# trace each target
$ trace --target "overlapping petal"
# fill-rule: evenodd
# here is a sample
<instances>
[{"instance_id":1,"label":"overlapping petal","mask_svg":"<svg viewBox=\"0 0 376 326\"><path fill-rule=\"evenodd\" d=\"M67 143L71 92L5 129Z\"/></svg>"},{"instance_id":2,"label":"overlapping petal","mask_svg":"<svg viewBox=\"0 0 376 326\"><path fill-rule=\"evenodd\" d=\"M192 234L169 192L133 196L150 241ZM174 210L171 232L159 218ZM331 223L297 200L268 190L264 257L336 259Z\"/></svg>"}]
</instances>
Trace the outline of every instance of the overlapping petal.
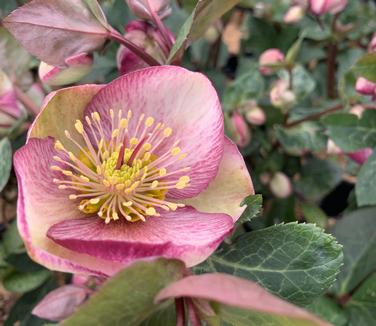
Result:
<instances>
[{"instance_id":1,"label":"overlapping petal","mask_svg":"<svg viewBox=\"0 0 376 326\"><path fill-rule=\"evenodd\" d=\"M170 66L163 66L140 70L123 76L114 81L101 90L93 99L85 112L85 116L97 111L101 116L108 137L110 133L110 118L108 113L110 109L114 110L116 116L119 108L125 112L132 109L133 115L128 127L130 136L134 133L139 119L143 113L147 117L153 117L156 122L160 122L173 129L173 135L156 151L157 155L171 148L174 141L179 140L181 149L188 156L183 160L176 160L172 166L173 170L189 166L191 170L183 174L190 176L191 181L190 186L182 190L173 190L167 195L171 198L188 198L197 195L206 188L217 173L222 156L224 139L223 132L223 118L217 94L210 81L203 74L190 72L182 68ZM90 128L85 129L90 135Z\"/></svg>"}]
</instances>

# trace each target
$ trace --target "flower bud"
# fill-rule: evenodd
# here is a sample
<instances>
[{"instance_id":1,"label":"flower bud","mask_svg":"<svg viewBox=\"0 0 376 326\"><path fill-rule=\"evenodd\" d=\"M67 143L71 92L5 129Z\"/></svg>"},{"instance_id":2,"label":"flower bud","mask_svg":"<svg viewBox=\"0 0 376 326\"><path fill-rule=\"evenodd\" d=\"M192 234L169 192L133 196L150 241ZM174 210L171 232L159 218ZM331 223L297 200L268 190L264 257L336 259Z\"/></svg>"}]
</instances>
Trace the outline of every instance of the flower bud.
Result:
<instances>
[{"instance_id":1,"label":"flower bud","mask_svg":"<svg viewBox=\"0 0 376 326\"><path fill-rule=\"evenodd\" d=\"M322 15L327 13L336 14L342 11L346 6L348 2L347 0L311 0L309 1L310 5L310 10L316 15Z\"/></svg>"},{"instance_id":2,"label":"flower bud","mask_svg":"<svg viewBox=\"0 0 376 326\"><path fill-rule=\"evenodd\" d=\"M65 61L65 66L61 67L53 66L48 64L42 61L39 66L39 76L42 82L50 86L61 86L71 84L76 82L80 80L89 73L91 69L93 64L93 60L91 56L84 53L67 58Z\"/></svg>"},{"instance_id":3,"label":"flower bud","mask_svg":"<svg viewBox=\"0 0 376 326\"><path fill-rule=\"evenodd\" d=\"M285 59L284 54L278 49L273 48L267 50L262 53L259 59L260 71L261 73L265 75L269 75L273 73L277 70L279 70L272 66L277 65L283 63Z\"/></svg>"},{"instance_id":4,"label":"flower bud","mask_svg":"<svg viewBox=\"0 0 376 326\"><path fill-rule=\"evenodd\" d=\"M152 20L152 12L154 12L162 19L163 19L170 15L172 10L171 7L171 0L126 0L126 4L127 3L132 13L139 18L148 20Z\"/></svg>"},{"instance_id":5,"label":"flower bud","mask_svg":"<svg viewBox=\"0 0 376 326\"><path fill-rule=\"evenodd\" d=\"M329 139L327 143L327 154L331 155L335 155L342 154L342 150L332 141L334 140Z\"/></svg>"},{"instance_id":6,"label":"flower bud","mask_svg":"<svg viewBox=\"0 0 376 326\"><path fill-rule=\"evenodd\" d=\"M376 95L376 83L374 83L362 77L359 77L356 82L355 88L358 93L365 95L370 95L375 97Z\"/></svg>"},{"instance_id":7,"label":"flower bud","mask_svg":"<svg viewBox=\"0 0 376 326\"><path fill-rule=\"evenodd\" d=\"M376 52L376 31L373 35L373 37L368 47L368 51L371 52Z\"/></svg>"},{"instance_id":8,"label":"flower bud","mask_svg":"<svg viewBox=\"0 0 376 326\"><path fill-rule=\"evenodd\" d=\"M141 48L155 59L162 64L166 64L170 49L159 30L145 21L136 20L129 23L126 27L124 37ZM150 66L146 63L135 54L127 48L123 46L121 46L118 51L117 56L117 64L121 75L137 70ZM168 29L170 39L174 41L174 35Z\"/></svg>"},{"instance_id":9,"label":"flower bud","mask_svg":"<svg viewBox=\"0 0 376 326\"><path fill-rule=\"evenodd\" d=\"M233 133L232 137L235 143L240 147L244 147L250 142L251 138L251 134L248 126L243 117L240 113L236 112L232 115L231 120L231 121L233 132Z\"/></svg>"},{"instance_id":10,"label":"flower bud","mask_svg":"<svg viewBox=\"0 0 376 326\"><path fill-rule=\"evenodd\" d=\"M250 124L255 125L262 125L264 124L266 120L266 117L265 112L259 107L256 106L249 108L245 114L246 119Z\"/></svg>"},{"instance_id":11,"label":"flower bud","mask_svg":"<svg viewBox=\"0 0 376 326\"><path fill-rule=\"evenodd\" d=\"M284 22L287 24L292 24L297 22L301 20L304 16L305 12L303 8L300 6L296 5L289 8L284 17Z\"/></svg>"},{"instance_id":12,"label":"flower bud","mask_svg":"<svg viewBox=\"0 0 376 326\"><path fill-rule=\"evenodd\" d=\"M15 124L17 120L21 118L22 112L19 104L17 100L16 94L12 84L7 75L0 69L0 133L6 132L9 129Z\"/></svg>"},{"instance_id":13,"label":"flower bud","mask_svg":"<svg viewBox=\"0 0 376 326\"><path fill-rule=\"evenodd\" d=\"M291 108L294 104L296 99L295 95L292 91L288 89L288 82L282 79L279 79L273 87L270 92L270 99L272 104L276 107L278 107L284 110L287 110Z\"/></svg>"},{"instance_id":14,"label":"flower bud","mask_svg":"<svg viewBox=\"0 0 376 326\"><path fill-rule=\"evenodd\" d=\"M355 115L359 118L361 118L362 115L365 110L365 108L361 105L354 105L349 111L350 113Z\"/></svg>"},{"instance_id":15,"label":"flower bud","mask_svg":"<svg viewBox=\"0 0 376 326\"><path fill-rule=\"evenodd\" d=\"M354 161L360 165L363 165L368 159L372 154L373 152L374 151L370 148L365 148L355 152L347 154L350 159Z\"/></svg>"},{"instance_id":16,"label":"flower bud","mask_svg":"<svg viewBox=\"0 0 376 326\"><path fill-rule=\"evenodd\" d=\"M290 180L285 174L281 172L276 172L273 176L270 182L269 186L272 193L278 198L286 198L291 195L292 191L292 185Z\"/></svg>"}]
</instances>

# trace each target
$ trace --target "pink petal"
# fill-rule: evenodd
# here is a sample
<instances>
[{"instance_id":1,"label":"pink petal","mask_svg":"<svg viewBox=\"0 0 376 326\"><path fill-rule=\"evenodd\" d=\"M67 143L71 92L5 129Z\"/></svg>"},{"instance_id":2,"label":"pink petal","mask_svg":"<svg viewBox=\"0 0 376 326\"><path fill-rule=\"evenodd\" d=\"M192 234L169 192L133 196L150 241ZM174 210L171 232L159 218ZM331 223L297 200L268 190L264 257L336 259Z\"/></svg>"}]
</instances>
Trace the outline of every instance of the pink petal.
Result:
<instances>
[{"instance_id":1,"label":"pink petal","mask_svg":"<svg viewBox=\"0 0 376 326\"><path fill-rule=\"evenodd\" d=\"M227 305L244 309L267 313L273 315L290 317L315 322L316 325L329 326L329 324L322 321L318 318L304 310L285 301L269 293L257 284L249 281L226 274L216 273L208 274L189 276L169 285L168 287L159 292L155 300L159 302L167 299L184 297L202 299L214 301Z\"/></svg>"},{"instance_id":2,"label":"pink petal","mask_svg":"<svg viewBox=\"0 0 376 326\"><path fill-rule=\"evenodd\" d=\"M162 122L167 126L173 129L173 135L165 140L165 145L160 146L156 154L169 150L175 140L180 140L179 146L187 156L184 160L176 160L170 169L175 170L186 167L192 168L184 174L189 176L191 180L190 186L182 190L174 190L168 193L170 198L185 198L197 195L206 188L212 179L216 176L223 152L224 133L223 128L223 116L217 94L210 81L203 75L199 73L194 73L182 68L174 66L163 66L159 67L153 67L137 71L122 76L105 87L94 97L85 113L86 115L95 111L99 112L106 127L108 137L110 132L110 123L109 110L114 109L116 115L120 107L125 113L130 109L134 112L129 125L130 136L134 132L140 115L145 113L145 117L153 117L156 122ZM91 131L86 127L87 133Z\"/></svg>"},{"instance_id":3,"label":"pink petal","mask_svg":"<svg viewBox=\"0 0 376 326\"><path fill-rule=\"evenodd\" d=\"M3 24L26 49L41 60L55 66L64 65L65 59L74 55L81 53L89 53L103 45L109 33L106 24L105 19L97 2L91 0L89 5L85 1L67 0L34 0L17 9L2 21Z\"/></svg>"},{"instance_id":4,"label":"pink petal","mask_svg":"<svg viewBox=\"0 0 376 326\"><path fill-rule=\"evenodd\" d=\"M215 179L210 184L208 188L196 197L184 201L185 204L192 206L200 212L213 213L224 213L230 215L235 222L244 211L245 207L246 206L240 207L242 200L249 195L254 194L254 190L251 178L248 171L243 158L235 144L226 137L225 138L224 155L220 165L218 173Z\"/></svg>"},{"instance_id":5,"label":"pink petal","mask_svg":"<svg viewBox=\"0 0 376 326\"><path fill-rule=\"evenodd\" d=\"M373 152L372 148L365 148L355 152L349 153L347 154L350 159L354 161L360 165L363 165L368 159L372 154Z\"/></svg>"},{"instance_id":6,"label":"pink petal","mask_svg":"<svg viewBox=\"0 0 376 326\"><path fill-rule=\"evenodd\" d=\"M233 227L233 223L230 217L224 214L215 214L201 213L190 207L186 207L173 212L168 212L159 217L153 217L144 222L129 223L124 220L106 225L102 220L96 217L67 220L53 225L48 232L48 236L54 241L64 247L74 251L107 260L118 262L125 266L136 259L148 258L161 256L163 257L181 259L188 267L198 264L207 258L217 247L220 243L231 231Z\"/></svg>"},{"instance_id":7,"label":"pink petal","mask_svg":"<svg viewBox=\"0 0 376 326\"><path fill-rule=\"evenodd\" d=\"M52 138L36 139L31 138L27 144L14 154L14 165L18 183L19 195L17 211L19 232L24 241L28 253L34 260L50 269L68 272L78 272L82 274L90 274L103 275L112 274L118 267L110 262L105 263L101 260L67 250L57 245L46 236L48 229L54 224L64 220L80 217L80 213L73 202L69 201L67 192L59 189L52 181L58 175L50 170L50 166L54 164L52 157L55 153Z\"/></svg>"},{"instance_id":8,"label":"pink petal","mask_svg":"<svg viewBox=\"0 0 376 326\"><path fill-rule=\"evenodd\" d=\"M68 317L73 314L79 305L82 304L87 297L88 293L87 289L83 287L75 285L66 285L52 291L45 296L32 311L32 314L44 319L55 321L60 321Z\"/></svg>"}]
</instances>

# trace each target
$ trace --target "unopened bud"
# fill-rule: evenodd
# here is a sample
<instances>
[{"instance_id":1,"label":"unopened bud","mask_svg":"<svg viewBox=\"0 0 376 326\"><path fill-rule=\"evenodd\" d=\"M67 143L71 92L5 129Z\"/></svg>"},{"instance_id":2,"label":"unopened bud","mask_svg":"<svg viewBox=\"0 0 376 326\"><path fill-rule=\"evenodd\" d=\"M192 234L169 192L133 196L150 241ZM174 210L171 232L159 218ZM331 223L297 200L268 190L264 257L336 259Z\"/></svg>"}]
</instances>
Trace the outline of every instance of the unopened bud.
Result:
<instances>
[{"instance_id":1,"label":"unopened bud","mask_svg":"<svg viewBox=\"0 0 376 326\"><path fill-rule=\"evenodd\" d=\"M251 139L251 135L250 130L242 115L240 113L236 112L232 115L231 120L232 128L231 128L233 132L232 134L232 138L236 144L240 147L244 147L249 143Z\"/></svg>"},{"instance_id":2,"label":"unopened bud","mask_svg":"<svg viewBox=\"0 0 376 326\"><path fill-rule=\"evenodd\" d=\"M303 18L305 13L304 9L300 6L296 5L289 8L284 17L284 22L287 24L291 24L295 23L299 21Z\"/></svg>"},{"instance_id":3,"label":"unopened bud","mask_svg":"<svg viewBox=\"0 0 376 326\"><path fill-rule=\"evenodd\" d=\"M256 106L254 107L249 108L245 114L246 119L250 124L257 125L262 125L264 124L266 120L266 116L264 111L259 107Z\"/></svg>"},{"instance_id":4,"label":"unopened bud","mask_svg":"<svg viewBox=\"0 0 376 326\"><path fill-rule=\"evenodd\" d=\"M334 140L329 139L327 143L327 154L331 155L335 155L342 154L342 150L332 141Z\"/></svg>"},{"instance_id":5,"label":"unopened bud","mask_svg":"<svg viewBox=\"0 0 376 326\"><path fill-rule=\"evenodd\" d=\"M314 15L322 15L327 13L336 14L342 11L347 5L348 1L346 0L311 0L309 1L310 5L310 9Z\"/></svg>"},{"instance_id":6,"label":"unopened bud","mask_svg":"<svg viewBox=\"0 0 376 326\"><path fill-rule=\"evenodd\" d=\"M376 83L374 83L362 77L359 77L356 82L356 84L355 88L358 93L365 95L370 95L375 97L376 95Z\"/></svg>"},{"instance_id":7,"label":"unopened bud","mask_svg":"<svg viewBox=\"0 0 376 326\"><path fill-rule=\"evenodd\" d=\"M360 165L363 165L368 159L372 154L373 152L374 151L370 148L365 148L355 152L347 154L350 159L354 161Z\"/></svg>"},{"instance_id":8,"label":"unopened bud","mask_svg":"<svg viewBox=\"0 0 376 326\"><path fill-rule=\"evenodd\" d=\"M373 35L372 39L368 47L368 51L371 52L376 52L376 31Z\"/></svg>"},{"instance_id":9,"label":"unopened bud","mask_svg":"<svg viewBox=\"0 0 376 326\"><path fill-rule=\"evenodd\" d=\"M283 53L278 49L273 48L267 50L261 54L260 59L259 57L260 72L265 75L269 75L273 73L279 69L278 65L280 65L284 62L285 58Z\"/></svg>"},{"instance_id":10,"label":"unopened bud","mask_svg":"<svg viewBox=\"0 0 376 326\"><path fill-rule=\"evenodd\" d=\"M292 185L290 180L285 174L281 172L276 172L273 176L270 182L269 186L272 193L278 198L286 198L291 195L292 191Z\"/></svg>"},{"instance_id":11,"label":"unopened bud","mask_svg":"<svg viewBox=\"0 0 376 326\"><path fill-rule=\"evenodd\" d=\"M365 110L365 108L361 105L356 105L352 107L351 108L349 111L350 113L355 115L359 118L361 118L362 115Z\"/></svg>"},{"instance_id":12,"label":"unopened bud","mask_svg":"<svg viewBox=\"0 0 376 326\"><path fill-rule=\"evenodd\" d=\"M288 82L282 79L279 79L273 87L270 92L270 100L272 104L276 107L286 110L290 109L294 104L296 99L295 95L292 91L288 89Z\"/></svg>"},{"instance_id":13,"label":"unopened bud","mask_svg":"<svg viewBox=\"0 0 376 326\"><path fill-rule=\"evenodd\" d=\"M172 10L171 7L171 0L126 0L126 4L127 3L132 13L139 18L148 20L152 20L152 11L157 15L162 19L163 19L170 15Z\"/></svg>"},{"instance_id":14,"label":"unopened bud","mask_svg":"<svg viewBox=\"0 0 376 326\"><path fill-rule=\"evenodd\" d=\"M61 86L71 84L77 82L89 73L91 69L93 64L93 60L91 56L86 54L80 54L67 58L65 61L65 66L61 67L53 66L48 64L42 61L39 66L39 76L42 82L50 86Z\"/></svg>"}]
</instances>

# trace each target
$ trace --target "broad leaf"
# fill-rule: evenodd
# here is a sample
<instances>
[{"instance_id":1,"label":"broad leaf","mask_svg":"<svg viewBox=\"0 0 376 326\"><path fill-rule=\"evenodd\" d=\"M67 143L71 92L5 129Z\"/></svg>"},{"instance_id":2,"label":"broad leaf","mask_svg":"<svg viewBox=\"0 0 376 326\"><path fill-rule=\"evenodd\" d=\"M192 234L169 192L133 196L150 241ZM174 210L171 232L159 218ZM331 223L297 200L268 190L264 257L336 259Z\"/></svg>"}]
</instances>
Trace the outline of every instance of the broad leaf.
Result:
<instances>
[{"instance_id":1,"label":"broad leaf","mask_svg":"<svg viewBox=\"0 0 376 326\"><path fill-rule=\"evenodd\" d=\"M35 289L40 286L50 277L51 273L47 270L39 270L41 271L25 272L21 272L15 271L8 275L4 277L3 282L4 287L9 291L15 292L22 293L28 292Z\"/></svg>"},{"instance_id":2,"label":"broad leaf","mask_svg":"<svg viewBox=\"0 0 376 326\"><path fill-rule=\"evenodd\" d=\"M235 6L240 0L229 0L225 1L221 0L198 0L196 7L193 10L191 14L185 22L180 30L175 43L170 53L169 58L169 62L173 61L176 55L189 43L199 38L207 29L210 25L218 19L225 13Z\"/></svg>"},{"instance_id":3,"label":"broad leaf","mask_svg":"<svg viewBox=\"0 0 376 326\"><path fill-rule=\"evenodd\" d=\"M360 59L358 61L354 67L352 69L355 74L359 76L361 76L371 81L376 83L376 53L369 53L364 56Z\"/></svg>"},{"instance_id":4,"label":"broad leaf","mask_svg":"<svg viewBox=\"0 0 376 326\"><path fill-rule=\"evenodd\" d=\"M302 224L291 223L287 224L281 224L257 231L247 233L239 237L235 244L224 246L220 249L204 263L198 266L197 271L208 270L228 273L255 281L273 293L294 303L301 304L308 304L332 285L339 270L343 257L341 247L331 235L324 233L322 229L310 224Z\"/></svg>"},{"instance_id":5,"label":"broad leaf","mask_svg":"<svg viewBox=\"0 0 376 326\"><path fill-rule=\"evenodd\" d=\"M0 192L3 190L7 183L10 176L11 169L12 165L12 151L10 142L7 138L3 138L5 139L0 140L0 159L1 157L0 164Z\"/></svg>"},{"instance_id":6,"label":"broad leaf","mask_svg":"<svg viewBox=\"0 0 376 326\"><path fill-rule=\"evenodd\" d=\"M376 198L375 194L373 190L376 186L376 152L374 152L368 159L361 169L358 175L356 186L356 195L358 206L376 205Z\"/></svg>"},{"instance_id":7,"label":"broad leaf","mask_svg":"<svg viewBox=\"0 0 376 326\"><path fill-rule=\"evenodd\" d=\"M326 127L330 138L344 151L351 152L367 147L376 147L376 110L366 110L360 120L354 114L339 113L326 116L322 120Z\"/></svg>"},{"instance_id":8,"label":"broad leaf","mask_svg":"<svg viewBox=\"0 0 376 326\"><path fill-rule=\"evenodd\" d=\"M29 3L21 7L14 11L7 17L3 20L3 24L27 50L41 60L53 65L59 66L64 65L65 58L82 53L89 53L103 45L108 35L108 26L104 24L104 16L101 16L101 10L97 1L87 0L82 0L78 1L72 0L34 0Z\"/></svg>"},{"instance_id":9,"label":"broad leaf","mask_svg":"<svg viewBox=\"0 0 376 326\"><path fill-rule=\"evenodd\" d=\"M163 259L146 262L137 262L126 268L105 283L99 291L88 300L80 309L77 313L63 323L63 325L72 326L78 325L82 326L89 325L110 325L114 326L119 325L136 326L148 320L154 313L160 309L167 309L166 307L169 302L162 306L154 303L154 297L159 291L170 283L175 281L181 278L184 270L183 264L181 262Z\"/></svg>"},{"instance_id":10,"label":"broad leaf","mask_svg":"<svg viewBox=\"0 0 376 326\"><path fill-rule=\"evenodd\" d=\"M376 208L367 208L354 211L345 216L339 221L335 225L333 229L333 234L343 246L344 258L344 264L333 289L338 295L342 295L351 291L372 271L376 270L376 226L375 222L376 212Z\"/></svg>"},{"instance_id":11,"label":"broad leaf","mask_svg":"<svg viewBox=\"0 0 376 326\"><path fill-rule=\"evenodd\" d=\"M376 290L376 273L375 273L369 277L354 294L351 298L347 303L345 307L350 317L350 325L359 326L365 326L374 325L376 322L376 300L375 296Z\"/></svg>"},{"instance_id":12,"label":"broad leaf","mask_svg":"<svg viewBox=\"0 0 376 326\"><path fill-rule=\"evenodd\" d=\"M305 307L308 310L325 320L326 320L334 325L339 326L343 326L347 325L347 318L346 314L343 309L342 309L332 300L327 297L323 296L316 299L309 305Z\"/></svg>"},{"instance_id":13,"label":"broad leaf","mask_svg":"<svg viewBox=\"0 0 376 326\"><path fill-rule=\"evenodd\" d=\"M291 154L295 154L299 155L306 151L319 151L325 149L327 141L327 138L323 132L323 126L316 122L310 121L309 122L301 123L294 127L288 128L284 128L280 126L276 126L276 136L286 151Z\"/></svg>"}]
</instances>

